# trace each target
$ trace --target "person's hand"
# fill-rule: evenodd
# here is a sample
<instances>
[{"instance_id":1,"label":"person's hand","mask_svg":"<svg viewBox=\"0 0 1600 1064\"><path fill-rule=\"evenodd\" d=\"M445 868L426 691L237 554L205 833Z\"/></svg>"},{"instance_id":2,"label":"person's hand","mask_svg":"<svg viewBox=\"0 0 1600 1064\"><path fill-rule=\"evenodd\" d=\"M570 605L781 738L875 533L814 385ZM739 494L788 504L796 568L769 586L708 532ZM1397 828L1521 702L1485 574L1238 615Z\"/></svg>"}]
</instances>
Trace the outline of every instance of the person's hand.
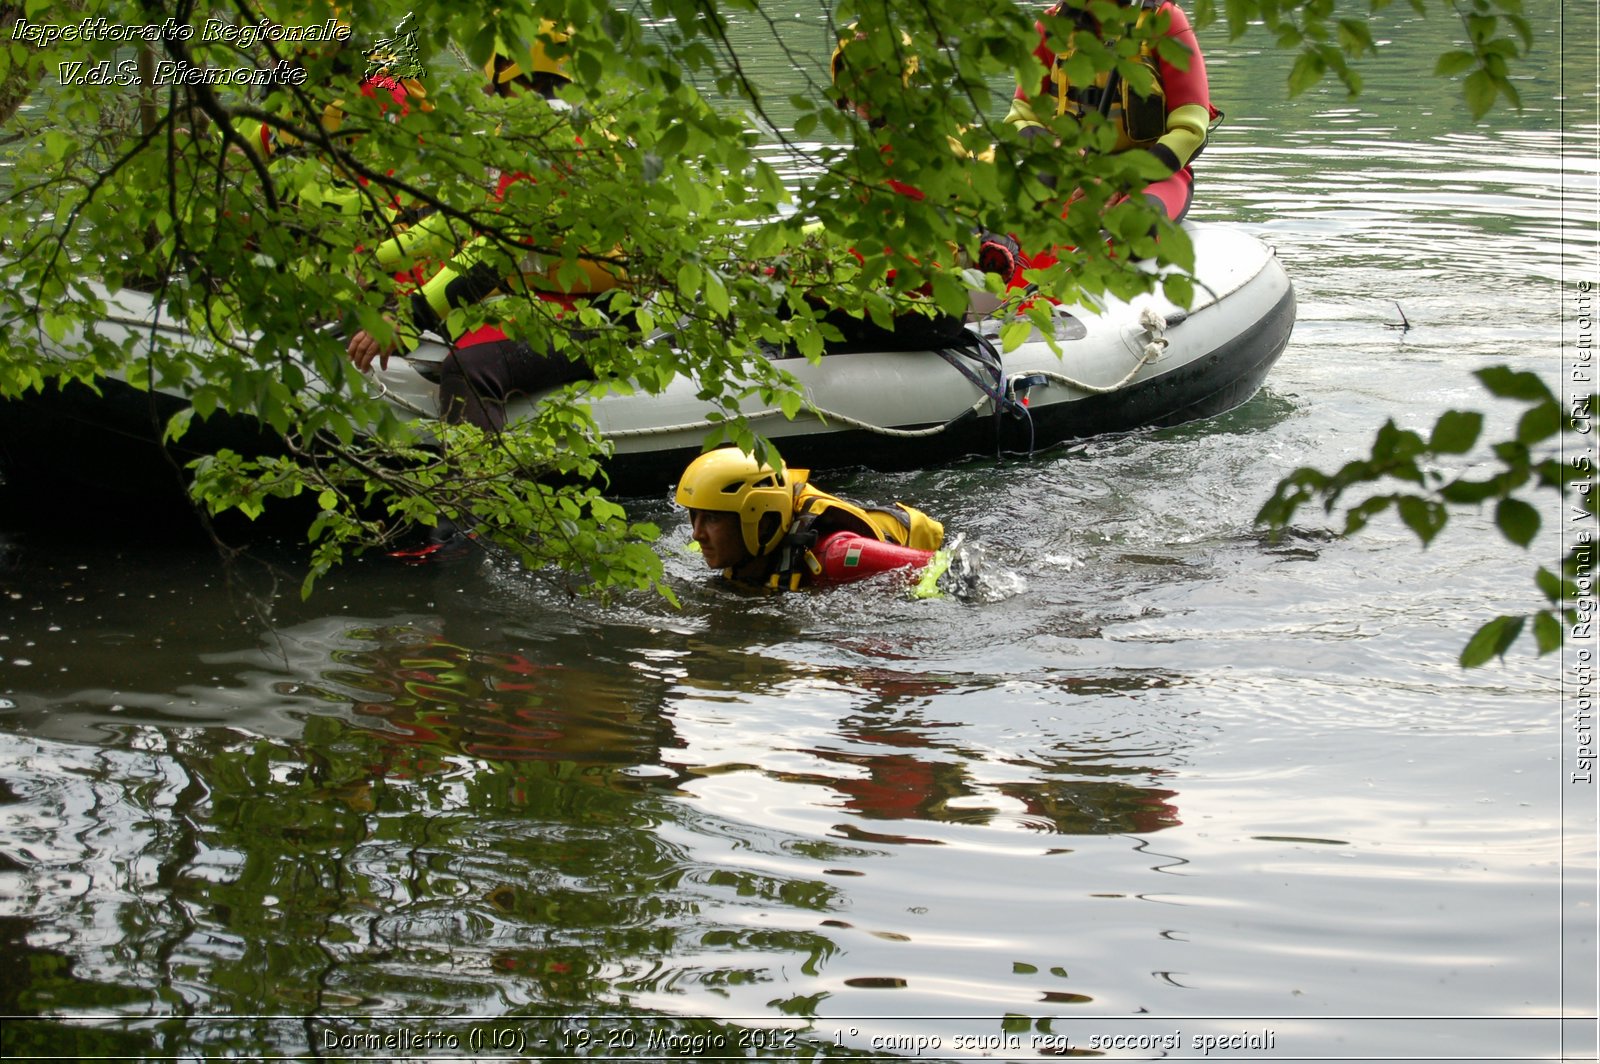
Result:
<instances>
[{"instance_id":1,"label":"person's hand","mask_svg":"<svg viewBox=\"0 0 1600 1064\"><path fill-rule=\"evenodd\" d=\"M395 348L393 340L387 345L381 345L367 330L358 330L347 345L347 355L353 364L359 371L366 372L376 358L381 369L387 369L388 358Z\"/></svg>"},{"instance_id":2,"label":"person's hand","mask_svg":"<svg viewBox=\"0 0 1600 1064\"><path fill-rule=\"evenodd\" d=\"M1116 192L1106 199L1105 205L1107 209L1114 207L1126 201L1130 197L1124 192ZM1069 207L1087 196L1085 187L1079 187L1069 196L1066 202Z\"/></svg>"}]
</instances>

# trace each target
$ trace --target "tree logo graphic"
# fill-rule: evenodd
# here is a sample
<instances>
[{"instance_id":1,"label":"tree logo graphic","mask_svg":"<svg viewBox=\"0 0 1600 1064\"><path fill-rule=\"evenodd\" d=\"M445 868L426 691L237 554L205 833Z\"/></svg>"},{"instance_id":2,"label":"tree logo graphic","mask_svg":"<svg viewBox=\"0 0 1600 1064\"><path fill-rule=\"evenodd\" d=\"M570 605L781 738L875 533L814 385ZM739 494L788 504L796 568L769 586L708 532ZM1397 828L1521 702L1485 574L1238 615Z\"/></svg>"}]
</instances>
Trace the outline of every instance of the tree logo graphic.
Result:
<instances>
[{"instance_id":1,"label":"tree logo graphic","mask_svg":"<svg viewBox=\"0 0 1600 1064\"><path fill-rule=\"evenodd\" d=\"M381 39L364 54L369 63L365 75L368 79L384 75L400 80L421 78L426 73L417 55L419 47L416 31L410 27L414 14L409 13L394 27L393 36Z\"/></svg>"}]
</instances>

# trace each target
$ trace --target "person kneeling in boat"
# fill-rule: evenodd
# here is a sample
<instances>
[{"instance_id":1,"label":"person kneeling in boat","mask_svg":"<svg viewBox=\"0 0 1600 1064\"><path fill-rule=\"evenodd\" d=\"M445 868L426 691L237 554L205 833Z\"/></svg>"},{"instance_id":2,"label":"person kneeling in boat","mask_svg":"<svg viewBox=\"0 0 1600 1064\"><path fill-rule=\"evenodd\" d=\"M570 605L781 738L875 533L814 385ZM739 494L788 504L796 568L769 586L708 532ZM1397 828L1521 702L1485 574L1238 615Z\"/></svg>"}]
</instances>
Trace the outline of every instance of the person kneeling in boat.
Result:
<instances>
[{"instance_id":1,"label":"person kneeling in boat","mask_svg":"<svg viewBox=\"0 0 1600 1064\"><path fill-rule=\"evenodd\" d=\"M908 312L897 315L890 330L876 325L868 318L857 319L830 309L822 320L840 330L846 340L829 348L841 352L855 349L914 350L970 344L963 316L938 312L928 315ZM854 23L846 29L830 59L830 75L836 108L856 115L869 129L883 133L889 126L870 90L881 81L881 60L867 33ZM1006 284L1021 288L1025 260L1015 238L978 227L972 235L979 251L971 260L960 246L949 246L947 263L976 266L982 273L998 275ZM886 231L905 224L898 200L926 201L925 191L885 173L881 185L892 195L883 215ZM900 84L907 89L918 83L920 65L908 33L899 32L900 47L891 50L900 69ZM993 149L977 154L968 151L956 136L947 137L952 156L974 165L994 165ZM886 170L892 169L892 142L864 138L857 150L875 154ZM931 282L908 296L913 301L931 302ZM979 296L973 309L993 309L987 296ZM864 173L874 172L870 153L859 168ZM872 182L864 179L863 204L870 200ZM852 247L848 252L860 263L863 257ZM885 276L892 281L896 272L892 267Z\"/></svg>"},{"instance_id":2,"label":"person kneeling in boat","mask_svg":"<svg viewBox=\"0 0 1600 1064\"><path fill-rule=\"evenodd\" d=\"M725 578L752 585L794 590L803 586L845 583L892 570L921 571L933 561L945 538L942 524L918 510L897 502L892 509L867 508L822 491L810 484L808 471L790 467L778 470L728 446L702 454L687 467L676 489L675 501L689 510L693 538L710 568L722 570Z\"/></svg>"},{"instance_id":3,"label":"person kneeling in boat","mask_svg":"<svg viewBox=\"0 0 1600 1064\"><path fill-rule=\"evenodd\" d=\"M451 351L441 367L439 409L445 423L468 423L495 434L507 425L507 402L560 384L594 379L594 371L576 351L536 349L525 340L512 340L495 315L478 327L452 335L447 327L451 310L483 303L512 314L518 293L532 293L558 319L576 304L617 286L621 272L602 258L585 255L578 260L583 274L573 287L563 283L560 270L528 259L504 269L495 265L497 245L489 236L476 236L452 254L455 237L451 219L436 215L379 245L373 256L386 271L409 267L417 256L444 259L444 265L409 298L409 323L387 342L362 329L347 344L347 355L358 370L367 371L376 362L382 369L403 339L408 345L421 330L451 336ZM552 58L545 46L570 39L550 20L542 21L538 38L528 45L524 56L498 39L486 68L486 93L506 98L541 98L556 111L567 106L554 95L570 79L563 59ZM503 204L512 185L535 178L526 172L497 171L494 199Z\"/></svg>"},{"instance_id":4,"label":"person kneeling in boat","mask_svg":"<svg viewBox=\"0 0 1600 1064\"><path fill-rule=\"evenodd\" d=\"M1194 177L1191 165L1206 143L1210 125L1222 116L1211 103L1205 64L1193 29L1182 9L1170 0L1117 0L1121 6L1139 5L1134 27L1165 24L1164 38L1177 47L1159 50L1155 40L1140 40L1135 61L1150 73L1149 92L1142 92L1114 70L1099 73L1089 85L1075 82L1069 73L1075 53L1072 43L1081 34L1109 40L1109 32L1088 11L1083 0L1054 4L1036 24L1040 40L1034 52L1046 69L1036 96L1023 87L1017 89L1006 119L1026 137L1050 133L1035 111L1035 102L1046 101L1056 117L1070 116L1081 123L1095 116L1110 122L1117 135L1113 153L1142 149L1158 162L1167 175L1143 188L1143 198L1175 224L1186 215L1192 200ZM1051 46L1052 32L1046 21L1061 17L1073 20L1067 50L1058 53ZM1188 55L1180 65L1170 58L1177 51ZM1066 203L1082 195L1076 189Z\"/></svg>"}]
</instances>

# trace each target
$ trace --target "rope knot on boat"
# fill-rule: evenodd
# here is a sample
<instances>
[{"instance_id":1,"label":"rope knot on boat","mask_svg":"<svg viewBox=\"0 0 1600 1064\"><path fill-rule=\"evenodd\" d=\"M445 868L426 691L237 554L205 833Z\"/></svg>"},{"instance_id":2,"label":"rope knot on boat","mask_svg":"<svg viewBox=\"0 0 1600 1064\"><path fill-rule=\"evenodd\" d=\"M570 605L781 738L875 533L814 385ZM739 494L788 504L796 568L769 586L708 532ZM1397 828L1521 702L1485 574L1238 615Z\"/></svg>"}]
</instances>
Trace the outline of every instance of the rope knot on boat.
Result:
<instances>
[{"instance_id":1,"label":"rope knot on boat","mask_svg":"<svg viewBox=\"0 0 1600 1064\"><path fill-rule=\"evenodd\" d=\"M1138 321L1148 337L1144 346L1140 365L1156 360L1164 353L1169 343L1165 334L1168 324L1167 319L1151 306L1146 306L1140 313Z\"/></svg>"}]
</instances>

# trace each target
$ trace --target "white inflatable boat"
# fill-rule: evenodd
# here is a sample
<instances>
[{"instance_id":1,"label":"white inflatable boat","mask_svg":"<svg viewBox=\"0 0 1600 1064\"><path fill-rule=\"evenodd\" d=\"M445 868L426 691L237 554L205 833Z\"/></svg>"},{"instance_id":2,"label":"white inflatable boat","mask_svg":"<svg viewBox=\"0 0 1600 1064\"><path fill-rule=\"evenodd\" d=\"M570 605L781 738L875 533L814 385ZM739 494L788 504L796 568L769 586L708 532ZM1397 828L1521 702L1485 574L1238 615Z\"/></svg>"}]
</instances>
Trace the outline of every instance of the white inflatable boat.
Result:
<instances>
[{"instance_id":1,"label":"white inflatable boat","mask_svg":"<svg viewBox=\"0 0 1600 1064\"><path fill-rule=\"evenodd\" d=\"M1038 332L1011 352L999 353L1000 320L986 319L969 325L970 342L946 351L887 351L828 355L816 363L787 358L782 365L802 383L808 406L791 420L775 409L753 406L744 409L757 430L777 442L788 462L816 470L853 466L912 469L972 455L1034 452L1074 438L1191 421L1224 412L1250 399L1287 345L1296 314L1292 285L1268 246L1224 224L1186 223L1195 248L1196 303L1179 309L1158 293L1096 307L1056 308L1053 319L1060 356ZM223 446L246 452L272 449L276 442L264 426L240 417L198 419L170 459L159 451L160 425L188 400L174 390L154 395L108 379L97 393L78 386L0 403L0 467L11 482L71 480L126 494L179 483L174 464ZM677 379L659 395L598 387L589 401L597 424L615 443L616 453L608 467L614 493L651 494L670 484L698 452L712 424L691 380ZM395 359L371 383L407 416L433 416L438 406L432 371L447 352L440 344L424 344L409 360ZM117 313L100 327L109 336L152 336L149 300L136 292L116 294ZM162 327L153 335L186 338L178 329Z\"/></svg>"}]
</instances>

